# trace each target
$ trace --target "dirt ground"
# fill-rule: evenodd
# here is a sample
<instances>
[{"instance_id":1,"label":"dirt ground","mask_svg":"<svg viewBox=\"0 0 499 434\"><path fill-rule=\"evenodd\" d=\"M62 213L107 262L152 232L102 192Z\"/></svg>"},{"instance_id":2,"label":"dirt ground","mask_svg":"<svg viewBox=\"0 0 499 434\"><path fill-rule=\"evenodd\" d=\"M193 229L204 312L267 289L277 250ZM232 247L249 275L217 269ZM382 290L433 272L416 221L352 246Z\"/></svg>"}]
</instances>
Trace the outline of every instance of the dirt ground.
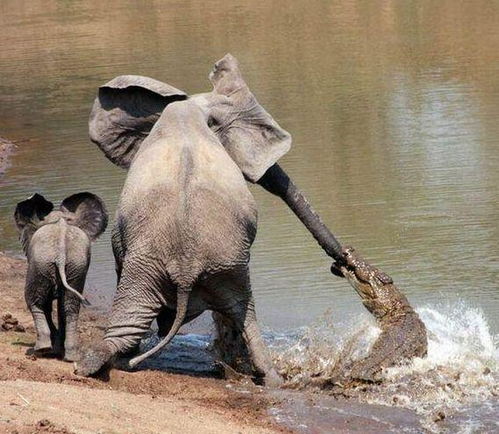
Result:
<instances>
[{"instance_id":1,"label":"dirt ground","mask_svg":"<svg viewBox=\"0 0 499 434\"><path fill-rule=\"evenodd\" d=\"M73 374L73 365L54 359L37 358L26 354L35 341L31 317L25 305L23 293L26 264L24 260L10 257L0 252L0 319L0 338L0 433L158 433L261 433L288 432L273 423L268 415L268 409L276 403L259 387L252 387L243 393L226 381L209 378L201 378L156 371L142 371L131 373L113 370L106 380L80 378ZM82 340L87 341L99 334L102 323L101 318L83 313L81 317ZM18 331L25 327L25 332L16 331L12 325L16 319Z\"/></svg>"}]
</instances>

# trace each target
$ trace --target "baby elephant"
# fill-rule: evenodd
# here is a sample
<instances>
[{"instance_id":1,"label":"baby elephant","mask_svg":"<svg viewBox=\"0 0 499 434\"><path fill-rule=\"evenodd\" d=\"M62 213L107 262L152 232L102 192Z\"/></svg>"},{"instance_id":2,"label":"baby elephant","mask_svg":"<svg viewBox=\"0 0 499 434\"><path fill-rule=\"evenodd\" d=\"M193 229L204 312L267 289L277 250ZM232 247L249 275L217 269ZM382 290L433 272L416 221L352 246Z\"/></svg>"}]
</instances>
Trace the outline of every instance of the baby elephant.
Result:
<instances>
[{"instance_id":1,"label":"baby elephant","mask_svg":"<svg viewBox=\"0 0 499 434\"><path fill-rule=\"evenodd\" d=\"M40 355L52 353L69 361L75 361L78 357L77 319L81 302L88 305L88 301L81 295L90 261L90 243L106 229L108 217L103 201L97 196L87 192L72 195L62 201L59 210L54 210L54 205L38 193L17 205L14 217L22 245L28 261L28 267L25 290L25 298L34 320L36 335L35 353ZM57 329L52 319L52 302L57 298Z\"/></svg>"}]
</instances>

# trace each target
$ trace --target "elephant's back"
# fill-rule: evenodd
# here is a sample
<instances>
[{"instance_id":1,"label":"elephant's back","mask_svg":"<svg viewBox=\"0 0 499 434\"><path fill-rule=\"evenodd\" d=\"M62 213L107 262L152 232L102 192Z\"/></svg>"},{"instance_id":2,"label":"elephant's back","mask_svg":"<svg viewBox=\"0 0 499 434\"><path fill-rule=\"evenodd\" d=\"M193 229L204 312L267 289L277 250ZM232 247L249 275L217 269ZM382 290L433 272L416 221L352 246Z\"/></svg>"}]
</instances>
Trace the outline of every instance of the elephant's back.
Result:
<instances>
[{"instance_id":1,"label":"elephant's back","mask_svg":"<svg viewBox=\"0 0 499 434\"><path fill-rule=\"evenodd\" d=\"M249 261L249 249L256 235L257 217L256 204L245 184L243 191L233 194L216 183L207 181L201 177L193 180L183 189L179 190L175 184L169 183L156 184L139 196L123 197L119 204L115 231L120 234L121 243L128 255L136 255L140 257L154 258L154 268L160 273L164 271L174 282L193 281L203 272L219 271L237 266Z\"/></svg>"},{"instance_id":2,"label":"elephant's back","mask_svg":"<svg viewBox=\"0 0 499 434\"><path fill-rule=\"evenodd\" d=\"M78 227L70 225L68 225L65 237L65 245L66 259L67 263L71 264L75 267L80 268L87 268L90 261L90 250L91 246L90 239L84 231Z\"/></svg>"},{"instance_id":3,"label":"elephant's back","mask_svg":"<svg viewBox=\"0 0 499 434\"><path fill-rule=\"evenodd\" d=\"M216 222L229 224L231 220L248 220L256 227L256 204L242 173L215 136L208 129L207 134L197 134L184 139L165 135L155 139L152 144L145 141L145 149L141 149L131 166L122 192L117 212L129 219L133 215L138 219L142 212L154 216L162 216L161 223L166 224L173 221L183 223L187 219L192 228L197 226L201 231L205 225L202 216L208 217Z\"/></svg>"},{"instance_id":4,"label":"elephant's back","mask_svg":"<svg viewBox=\"0 0 499 434\"><path fill-rule=\"evenodd\" d=\"M135 203L141 195L146 194L153 189L159 188L181 194L186 193L191 185L200 186L218 192L218 194L231 196L240 204L254 201L249 191L242 172L223 147L223 146L207 127L204 135L200 132L188 136L156 135L154 141L150 141L149 137L145 140L140 150L131 165L124 186L121 201L125 203L129 200Z\"/></svg>"},{"instance_id":5,"label":"elephant's back","mask_svg":"<svg viewBox=\"0 0 499 434\"><path fill-rule=\"evenodd\" d=\"M58 224L46 224L38 229L33 235L29 247L29 252L28 256L30 261L31 262L40 266L44 266L44 264L49 264L54 263L58 256L59 248L60 229Z\"/></svg>"},{"instance_id":6,"label":"elephant's back","mask_svg":"<svg viewBox=\"0 0 499 434\"><path fill-rule=\"evenodd\" d=\"M154 258L161 264L160 269L165 269L171 277L185 273L195 275L213 269L230 268L235 265L248 262L249 256L249 249L255 238L257 218L256 207L252 198L244 204L239 203L229 196L221 194L218 190L201 185L195 185L185 197L167 186L157 186L146 194L133 206L120 204L117 215L116 230L128 254Z\"/></svg>"},{"instance_id":7,"label":"elephant's back","mask_svg":"<svg viewBox=\"0 0 499 434\"><path fill-rule=\"evenodd\" d=\"M120 234L121 242L128 252L154 258L159 264L159 270L165 270L174 281L184 277L195 279L199 273L210 270L228 268L248 261L250 246L255 238L257 220L256 203L239 168L232 160L216 137L209 130L183 137L157 134L153 142L144 142L145 148L140 150L130 168L118 207L117 220L117 229Z\"/></svg>"},{"instance_id":8,"label":"elephant's back","mask_svg":"<svg viewBox=\"0 0 499 434\"><path fill-rule=\"evenodd\" d=\"M32 267L37 268L42 274L52 278L55 274L55 264L61 257L65 258L66 265L71 269L77 270L88 267L90 252L90 242L87 235L83 231L77 227L60 222L45 224L34 233L29 246L29 261Z\"/></svg>"}]
</instances>

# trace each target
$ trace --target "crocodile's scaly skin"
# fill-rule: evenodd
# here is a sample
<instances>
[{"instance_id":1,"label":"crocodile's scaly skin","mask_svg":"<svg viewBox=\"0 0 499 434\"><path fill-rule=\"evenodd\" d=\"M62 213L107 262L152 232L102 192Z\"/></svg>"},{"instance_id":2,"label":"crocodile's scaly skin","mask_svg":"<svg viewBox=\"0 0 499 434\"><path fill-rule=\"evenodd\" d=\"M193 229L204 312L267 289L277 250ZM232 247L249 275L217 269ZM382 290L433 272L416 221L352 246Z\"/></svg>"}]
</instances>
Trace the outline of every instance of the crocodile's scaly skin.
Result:
<instances>
[{"instance_id":1,"label":"crocodile's scaly skin","mask_svg":"<svg viewBox=\"0 0 499 434\"><path fill-rule=\"evenodd\" d=\"M363 359L338 368L338 382L345 383L361 381L375 381L382 369L399 364L412 358L425 356L427 352L427 335L425 326L402 293L395 285L391 277L369 264L359 256L352 247L345 247L343 251L343 261L333 265L331 270L336 274L341 273L356 290L362 299L364 305L375 317L382 332L373 346L369 354Z\"/></svg>"}]
</instances>

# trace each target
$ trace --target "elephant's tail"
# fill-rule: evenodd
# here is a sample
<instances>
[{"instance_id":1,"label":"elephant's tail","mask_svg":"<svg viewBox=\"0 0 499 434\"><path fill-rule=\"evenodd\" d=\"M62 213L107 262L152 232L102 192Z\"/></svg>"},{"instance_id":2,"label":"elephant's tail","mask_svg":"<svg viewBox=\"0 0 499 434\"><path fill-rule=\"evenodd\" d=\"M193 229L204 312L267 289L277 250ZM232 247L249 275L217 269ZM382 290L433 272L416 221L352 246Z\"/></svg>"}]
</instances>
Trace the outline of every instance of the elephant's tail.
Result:
<instances>
[{"instance_id":1,"label":"elephant's tail","mask_svg":"<svg viewBox=\"0 0 499 434\"><path fill-rule=\"evenodd\" d=\"M59 274L62 283L64 287L78 297L84 306L90 306L89 301L79 292L68 284L65 270L66 262L66 236L67 224L63 217L59 221L63 227L60 233L59 246L59 253L55 261L55 264Z\"/></svg>"},{"instance_id":2,"label":"elephant's tail","mask_svg":"<svg viewBox=\"0 0 499 434\"><path fill-rule=\"evenodd\" d=\"M166 337L162 340L154 347L148 351L141 355L134 358L129 361L129 366L133 368L147 358L157 352L169 343L177 333L184 321L186 316L190 292L190 288L186 289L179 288L177 292L177 306L176 315L172 326Z\"/></svg>"}]
</instances>

